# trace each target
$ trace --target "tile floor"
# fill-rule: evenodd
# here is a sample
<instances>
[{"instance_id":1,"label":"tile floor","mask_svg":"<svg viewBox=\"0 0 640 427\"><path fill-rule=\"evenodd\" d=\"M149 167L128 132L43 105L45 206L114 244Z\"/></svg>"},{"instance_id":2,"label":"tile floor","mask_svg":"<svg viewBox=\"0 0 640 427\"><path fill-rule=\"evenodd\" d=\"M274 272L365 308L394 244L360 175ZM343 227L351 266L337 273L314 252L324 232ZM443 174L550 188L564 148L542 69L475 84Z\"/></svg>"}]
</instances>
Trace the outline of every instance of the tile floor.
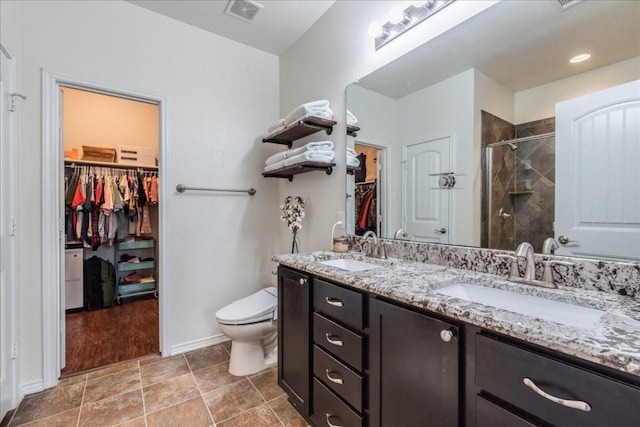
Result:
<instances>
[{"instance_id":1,"label":"tile floor","mask_svg":"<svg viewBox=\"0 0 640 427\"><path fill-rule=\"evenodd\" d=\"M157 355L107 366L101 369L63 379L55 388L25 397L11 417L4 420L1 426L106 426L151 427L156 426L215 427L295 427L308 425L289 403L285 394L277 384L276 368L272 368L251 376L236 377L228 374L229 346L225 344L210 347L170 358L163 358Z\"/></svg>"}]
</instances>

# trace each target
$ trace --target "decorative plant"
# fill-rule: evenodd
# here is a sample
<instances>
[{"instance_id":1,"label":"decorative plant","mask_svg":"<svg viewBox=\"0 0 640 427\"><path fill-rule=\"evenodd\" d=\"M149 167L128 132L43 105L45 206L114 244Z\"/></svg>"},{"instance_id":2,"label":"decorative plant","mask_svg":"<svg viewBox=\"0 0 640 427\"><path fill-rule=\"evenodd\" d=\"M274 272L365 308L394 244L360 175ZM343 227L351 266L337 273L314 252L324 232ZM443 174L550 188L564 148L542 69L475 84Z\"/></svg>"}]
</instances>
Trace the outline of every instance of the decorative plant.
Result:
<instances>
[{"instance_id":1,"label":"decorative plant","mask_svg":"<svg viewBox=\"0 0 640 427\"><path fill-rule=\"evenodd\" d=\"M302 227L301 221L305 216L304 208L305 204L305 200L299 196L287 196L285 199L284 204L280 206L282 212L281 219L282 221L287 223L288 228L292 230L293 235L292 242L291 253L298 253L297 233Z\"/></svg>"}]
</instances>

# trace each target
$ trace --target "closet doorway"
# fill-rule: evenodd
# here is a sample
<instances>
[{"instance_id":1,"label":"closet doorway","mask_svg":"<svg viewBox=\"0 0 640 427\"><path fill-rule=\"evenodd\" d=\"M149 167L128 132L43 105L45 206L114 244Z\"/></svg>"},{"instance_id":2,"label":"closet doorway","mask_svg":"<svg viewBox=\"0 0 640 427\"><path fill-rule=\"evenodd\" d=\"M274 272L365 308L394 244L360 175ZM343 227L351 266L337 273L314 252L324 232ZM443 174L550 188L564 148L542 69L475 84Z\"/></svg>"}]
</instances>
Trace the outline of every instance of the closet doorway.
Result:
<instances>
[{"instance_id":1,"label":"closet doorway","mask_svg":"<svg viewBox=\"0 0 640 427\"><path fill-rule=\"evenodd\" d=\"M159 316L160 278L158 273L159 259L159 205L164 202L159 196L158 164L160 140L160 107L158 103L80 87L60 85L59 89L61 130L60 135L64 161L64 172L65 246L61 266L63 277L61 292L65 314L61 357L63 362L62 377L114 363L159 353Z\"/></svg>"},{"instance_id":2,"label":"closet doorway","mask_svg":"<svg viewBox=\"0 0 640 427\"><path fill-rule=\"evenodd\" d=\"M385 168L385 151L382 147L356 142L354 148L360 163L360 168L355 172L354 205L354 213L355 235L362 235L368 231L373 231L378 236L386 236L385 219L385 191L384 178L386 173Z\"/></svg>"}]
</instances>

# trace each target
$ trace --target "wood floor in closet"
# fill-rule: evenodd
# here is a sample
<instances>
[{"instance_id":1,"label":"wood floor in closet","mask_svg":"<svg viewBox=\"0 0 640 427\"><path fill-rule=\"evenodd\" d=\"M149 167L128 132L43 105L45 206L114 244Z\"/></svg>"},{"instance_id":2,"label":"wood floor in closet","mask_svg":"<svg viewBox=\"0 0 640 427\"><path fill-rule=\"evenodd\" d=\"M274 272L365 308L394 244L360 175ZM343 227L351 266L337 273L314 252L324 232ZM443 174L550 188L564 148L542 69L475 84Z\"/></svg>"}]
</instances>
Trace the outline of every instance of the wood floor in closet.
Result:
<instances>
[{"instance_id":1,"label":"wood floor in closet","mask_svg":"<svg viewBox=\"0 0 640 427\"><path fill-rule=\"evenodd\" d=\"M151 297L144 297L140 299L124 299L122 305L114 305L104 309L66 314L66 366L62 371L62 377L117 362L141 357L159 352L159 324L158 299Z\"/></svg>"}]
</instances>

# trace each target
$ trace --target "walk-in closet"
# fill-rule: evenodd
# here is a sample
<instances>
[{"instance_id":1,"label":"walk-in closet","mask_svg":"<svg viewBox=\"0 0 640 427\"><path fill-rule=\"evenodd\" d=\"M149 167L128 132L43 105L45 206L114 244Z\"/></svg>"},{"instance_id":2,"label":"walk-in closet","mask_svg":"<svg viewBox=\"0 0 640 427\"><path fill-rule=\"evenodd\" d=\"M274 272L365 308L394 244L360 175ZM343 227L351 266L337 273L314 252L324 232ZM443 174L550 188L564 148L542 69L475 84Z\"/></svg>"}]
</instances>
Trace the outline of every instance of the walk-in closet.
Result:
<instances>
[{"instance_id":1,"label":"walk-in closet","mask_svg":"<svg viewBox=\"0 0 640 427\"><path fill-rule=\"evenodd\" d=\"M62 139L64 143L65 250L64 263L65 347L65 366L62 372L64 376L106 365L159 352L159 324L158 301L162 294L158 272L159 221L158 206L163 202L159 197L158 162L160 122L159 105L145 101L72 87L61 87Z\"/></svg>"},{"instance_id":2,"label":"walk-in closet","mask_svg":"<svg viewBox=\"0 0 640 427\"><path fill-rule=\"evenodd\" d=\"M379 149L371 146L356 143L354 149L360 164L359 169L355 170L354 209L355 215L354 222L356 235L361 235L368 231L372 231L379 235L380 225L380 209L379 204L381 189L379 185L379 170L378 165Z\"/></svg>"}]
</instances>

